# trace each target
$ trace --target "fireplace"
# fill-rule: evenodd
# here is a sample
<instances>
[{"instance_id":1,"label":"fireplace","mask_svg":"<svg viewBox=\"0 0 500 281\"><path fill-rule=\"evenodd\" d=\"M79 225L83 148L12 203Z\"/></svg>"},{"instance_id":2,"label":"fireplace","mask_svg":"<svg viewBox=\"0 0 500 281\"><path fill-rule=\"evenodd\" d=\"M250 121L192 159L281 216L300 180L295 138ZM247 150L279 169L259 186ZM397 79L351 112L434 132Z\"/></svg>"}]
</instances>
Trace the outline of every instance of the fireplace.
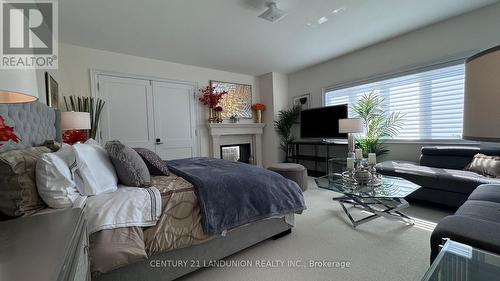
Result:
<instances>
[{"instance_id":1,"label":"fireplace","mask_svg":"<svg viewBox=\"0 0 500 281\"><path fill-rule=\"evenodd\" d=\"M224 145L220 145L220 151L221 159L233 161L237 161L246 163L251 164L251 144L249 143L246 143L242 144L236 144Z\"/></svg>"},{"instance_id":2,"label":"fireplace","mask_svg":"<svg viewBox=\"0 0 500 281\"><path fill-rule=\"evenodd\" d=\"M262 166L262 135L265 124L261 123L208 123L209 134L211 142L210 151L210 156L214 158L222 158L222 146L227 147L238 146L238 149L232 149L239 151L239 161L246 162L253 165ZM245 144L246 148L239 145L240 144Z\"/></svg>"}]
</instances>

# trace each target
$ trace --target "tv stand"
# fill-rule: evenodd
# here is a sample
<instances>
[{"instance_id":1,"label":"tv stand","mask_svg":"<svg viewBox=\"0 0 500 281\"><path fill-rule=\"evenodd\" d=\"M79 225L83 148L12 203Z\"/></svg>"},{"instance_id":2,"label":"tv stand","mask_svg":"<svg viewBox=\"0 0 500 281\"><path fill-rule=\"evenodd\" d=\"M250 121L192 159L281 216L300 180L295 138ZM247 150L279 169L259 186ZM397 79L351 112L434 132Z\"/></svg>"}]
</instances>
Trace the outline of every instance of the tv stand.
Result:
<instances>
[{"instance_id":1,"label":"tv stand","mask_svg":"<svg viewBox=\"0 0 500 281\"><path fill-rule=\"evenodd\" d=\"M287 158L288 162L300 163L306 167L308 171L308 175L315 177L327 175L329 171L336 167L329 167L329 160L333 160L339 165L337 173L345 164L348 149L347 144L348 144L347 140L339 139L333 139L327 140L298 140L291 143L288 148L289 152Z\"/></svg>"}]
</instances>

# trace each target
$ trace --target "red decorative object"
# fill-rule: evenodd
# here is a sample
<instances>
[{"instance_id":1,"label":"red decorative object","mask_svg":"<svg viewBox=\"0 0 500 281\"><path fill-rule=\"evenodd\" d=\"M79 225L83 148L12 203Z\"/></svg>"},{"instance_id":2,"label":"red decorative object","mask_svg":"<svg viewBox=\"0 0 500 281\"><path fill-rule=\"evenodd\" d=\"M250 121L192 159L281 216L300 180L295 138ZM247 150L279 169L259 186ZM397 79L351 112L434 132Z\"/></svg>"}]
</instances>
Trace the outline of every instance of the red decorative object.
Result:
<instances>
[{"instance_id":1,"label":"red decorative object","mask_svg":"<svg viewBox=\"0 0 500 281\"><path fill-rule=\"evenodd\" d=\"M215 108L218 104L223 96L224 95L228 94L228 92L226 91L219 92L215 92L215 87L205 86L207 87L199 89L200 94L199 101L210 108Z\"/></svg>"},{"instance_id":2,"label":"red decorative object","mask_svg":"<svg viewBox=\"0 0 500 281\"><path fill-rule=\"evenodd\" d=\"M0 115L0 141L2 142L6 142L10 140L11 140L16 143L19 143L20 141L19 137L14 133L14 127L7 126L3 117L3 116ZM0 146L2 145L1 143Z\"/></svg>"},{"instance_id":3,"label":"red decorative object","mask_svg":"<svg viewBox=\"0 0 500 281\"><path fill-rule=\"evenodd\" d=\"M261 103L257 103L251 106L253 107L250 107L254 110L260 111L264 111L266 108L267 107L263 104Z\"/></svg>"},{"instance_id":4,"label":"red decorative object","mask_svg":"<svg viewBox=\"0 0 500 281\"><path fill-rule=\"evenodd\" d=\"M214 111L217 112L222 112L223 110L224 109L220 106L218 106L214 108Z\"/></svg>"},{"instance_id":5,"label":"red decorative object","mask_svg":"<svg viewBox=\"0 0 500 281\"><path fill-rule=\"evenodd\" d=\"M83 143L84 142L87 140L87 131L85 130L68 130L64 132L62 138L64 143L66 143L72 145L79 142Z\"/></svg>"}]
</instances>

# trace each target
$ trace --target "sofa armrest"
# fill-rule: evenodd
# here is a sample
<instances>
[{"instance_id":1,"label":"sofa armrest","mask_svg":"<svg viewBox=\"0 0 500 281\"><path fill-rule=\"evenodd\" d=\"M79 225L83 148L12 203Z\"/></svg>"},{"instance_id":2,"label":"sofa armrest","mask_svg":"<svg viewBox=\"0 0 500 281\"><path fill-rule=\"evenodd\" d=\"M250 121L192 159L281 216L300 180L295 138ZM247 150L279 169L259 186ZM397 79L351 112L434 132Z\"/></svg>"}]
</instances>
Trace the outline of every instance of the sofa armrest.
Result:
<instances>
[{"instance_id":1,"label":"sofa armrest","mask_svg":"<svg viewBox=\"0 0 500 281\"><path fill-rule=\"evenodd\" d=\"M448 238L454 241L468 245L477 248L495 253L500 255L500 223L469 217L456 215L446 217L440 221L432 233L430 241L431 245L431 264L438 254L440 249L439 245L441 244L443 238Z\"/></svg>"}]
</instances>

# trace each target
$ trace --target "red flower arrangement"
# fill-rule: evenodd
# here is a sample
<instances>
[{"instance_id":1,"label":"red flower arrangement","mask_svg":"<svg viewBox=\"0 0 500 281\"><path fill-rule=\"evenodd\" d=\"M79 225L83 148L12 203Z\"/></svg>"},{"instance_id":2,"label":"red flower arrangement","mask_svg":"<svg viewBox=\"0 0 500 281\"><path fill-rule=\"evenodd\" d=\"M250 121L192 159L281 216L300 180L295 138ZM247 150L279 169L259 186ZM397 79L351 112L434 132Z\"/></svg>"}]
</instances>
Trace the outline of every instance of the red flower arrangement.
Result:
<instances>
[{"instance_id":1,"label":"red flower arrangement","mask_svg":"<svg viewBox=\"0 0 500 281\"><path fill-rule=\"evenodd\" d=\"M217 106L221 99L224 95L225 95L229 93L226 91L218 92L220 93L215 92L215 87L205 86L207 87L199 89L200 94L199 101L210 108L214 108Z\"/></svg>"},{"instance_id":2,"label":"red flower arrangement","mask_svg":"<svg viewBox=\"0 0 500 281\"><path fill-rule=\"evenodd\" d=\"M217 112L222 112L223 110L224 109L220 106L218 106L214 108L214 111Z\"/></svg>"},{"instance_id":3,"label":"red flower arrangement","mask_svg":"<svg viewBox=\"0 0 500 281\"><path fill-rule=\"evenodd\" d=\"M264 104L260 103L257 103L251 106L253 107L250 107L254 110L258 110L263 111L267 108L266 107Z\"/></svg>"},{"instance_id":4,"label":"red flower arrangement","mask_svg":"<svg viewBox=\"0 0 500 281\"><path fill-rule=\"evenodd\" d=\"M20 141L19 137L14 133L14 128L6 125L5 122L4 118L0 115L0 141L5 142L11 140L14 142L19 143ZM1 143L0 146L2 145Z\"/></svg>"}]
</instances>

